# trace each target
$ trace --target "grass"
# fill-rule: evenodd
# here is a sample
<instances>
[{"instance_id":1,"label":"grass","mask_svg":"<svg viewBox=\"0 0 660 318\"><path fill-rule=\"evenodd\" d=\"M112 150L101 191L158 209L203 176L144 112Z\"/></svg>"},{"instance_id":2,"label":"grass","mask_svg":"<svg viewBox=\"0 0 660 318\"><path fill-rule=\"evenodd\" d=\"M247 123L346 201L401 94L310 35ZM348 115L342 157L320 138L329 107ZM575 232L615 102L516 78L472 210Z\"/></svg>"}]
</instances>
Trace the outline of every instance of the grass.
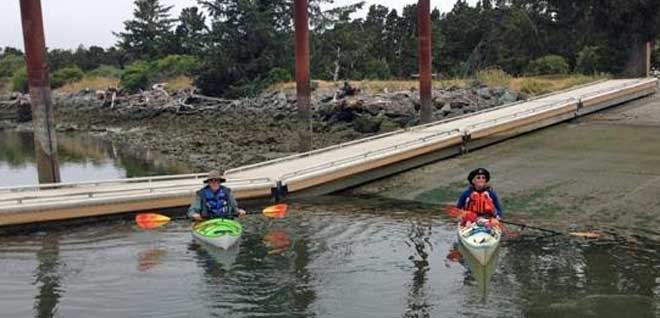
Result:
<instances>
[{"instance_id":1,"label":"grass","mask_svg":"<svg viewBox=\"0 0 660 318\"><path fill-rule=\"evenodd\" d=\"M82 80L75 82L67 84L63 86L55 91L66 94L76 93L83 90L87 89L94 90L106 90L111 87L118 87L119 83L119 79L110 77L85 76Z\"/></svg>"},{"instance_id":2,"label":"grass","mask_svg":"<svg viewBox=\"0 0 660 318\"><path fill-rule=\"evenodd\" d=\"M10 93L9 86L9 81L6 79L0 78L0 95L5 95Z\"/></svg>"},{"instance_id":3,"label":"grass","mask_svg":"<svg viewBox=\"0 0 660 318\"><path fill-rule=\"evenodd\" d=\"M60 93L67 94L75 93L85 89L96 90L106 90L110 87L118 87L120 80L113 77L91 76L85 76L82 80L67 84L56 90ZM182 89L186 89L193 88L193 81L191 78L184 76L181 76L164 81L167 85L165 87L167 91L172 92ZM0 92L2 88L0 84Z\"/></svg>"},{"instance_id":4,"label":"grass","mask_svg":"<svg viewBox=\"0 0 660 318\"><path fill-rule=\"evenodd\" d=\"M481 82L491 87L501 86L533 96L561 90L599 80L607 78L603 76L588 76L575 74L517 77L511 76L499 69L487 69L477 73L475 77ZM419 82L415 80L363 80L361 81L350 81L351 86L359 88L366 93L374 94L386 92L407 91L418 91ZM68 84L56 90L62 93L74 93L84 89L97 90L105 90L109 87L118 87L119 79L108 77L86 76L80 81ZM166 91L173 92L183 89L190 89L194 88L193 80L186 76L178 76L178 77L166 80ZM445 88L453 86L466 87L475 79L449 79L447 80L433 80L433 88ZM329 81L315 80L314 83L319 90L337 90L343 86L344 81ZM272 85L268 90L273 91L293 91L296 87L296 82L286 82ZM0 79L0 93L7 91L7 86Z\"/></svg>"},{"instance_id":5,"label":"grass","mask_svg":"<svg viewBox=\"0 0 660 318\"><path fill-rule=\"evenodd\" d=\"M351 86L360 88L363 91L369 93L377 93L401 91L417 91L418 89L419 81L415 80L363 80L359 81L349 81ZM469 81L460 79L453 79L449 80L433 80L433 87L447 87L454 86L465 87ZM339 81L335 82L331 81L314 80L313 82L319 85L316 89L325 90L333 90L341 88L343 85L344 81ZM269 87L268 90L273 91L280 91L278 90L291 91L296 89L296 82L286 82L284 83L277 83Z\"/></svg>"},{"instance_id":6,"label":"grass","mask_svg":"<svg viewBox=\"0 0 660 318\"><path fill-rule=\"evenodd\" d=\"M190 77L184 76L179 76L174 78L165 81L166 85L165 89L170 92L174 92L183 89L190 89L194 88L193 81Z\"/></svg>"},{"instance_id":7,"label":"grass","mask_svg":"<svg viewBox=\"0 0 660 318\"><path fill-rule=\"evenodd\" d=\"M511 89L531 95L539 95L569 88L575 86L581 85L600 80L607 79L607 76L590 76L574 74L570 74L568 75L548 75L544 76L522 77L513 79L509 86Z\"/></svg>"},{"instance_id":8,"label":"grass","mask_svg":"<svg viewBox=\"0 0 660 318\"><path fill-rule=\"evenodd\" d=\"M524 93L533 96L561 90L608 78L604 76L589 76L576 74L536 76L514 77L498 69L490 69L479 72L475 77L481 82L491 87L498 86L507 87L515 91ZM363 91L369 93L376 93L402 91L418 91L419 82L416 80L390 80L386 81L378 80L364 80L360 81L349 81L352 86L360 88ZM437 88L454 86L463 87L469 86L473 79L451 79L447 80L433 80L433 87ZM318 84L317 90L335 90L343 87L343 81L336 82L319 80L313 82ZM296 82L286 82L272 85L268 90L275 91L282 90L287 91L291 91L295 90Z\"/></svg>"}]
</instances>

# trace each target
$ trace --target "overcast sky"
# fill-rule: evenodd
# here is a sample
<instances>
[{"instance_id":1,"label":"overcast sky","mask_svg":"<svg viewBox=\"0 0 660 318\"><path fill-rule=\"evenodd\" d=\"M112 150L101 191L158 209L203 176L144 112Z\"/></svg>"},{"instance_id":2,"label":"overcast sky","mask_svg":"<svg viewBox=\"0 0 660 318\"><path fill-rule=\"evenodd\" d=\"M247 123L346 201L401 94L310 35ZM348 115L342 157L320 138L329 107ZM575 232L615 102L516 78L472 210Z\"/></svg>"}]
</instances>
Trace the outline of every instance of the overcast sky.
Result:
<instances>
[{"instance_id":1,"label":"overcast sky","mask_svg":"<svg viewBox=\"0 0 660 318\"><path fill-rule=\"evenodd\" d=\"M111 32L123 30L123 21L130 19L134 8L133 4L134 0L113 0L109 1L89 0L41 0L44 18L45 27L46 45L51 48L75 48L82 44L86 46L94 45L109 47L116 43L116 39ZM22 32L20 18L19 0L0 0L0 47L9 46L23 48ZM396 8L400 13L402 7L407 4L416 3L416 0L366 0L365 10L372 4L379 4L392 8ZM172 15L177 16L182 8L197 5L197 0L160 0L165 5L173 5ZM431 0L431 7L437 7L443 12L449 11L452 7L456 0ZM355 0L335 0L334 5L344 5L359 2ZM476 0L468 1L473 4Z\"/></svg>"}]
</instances>

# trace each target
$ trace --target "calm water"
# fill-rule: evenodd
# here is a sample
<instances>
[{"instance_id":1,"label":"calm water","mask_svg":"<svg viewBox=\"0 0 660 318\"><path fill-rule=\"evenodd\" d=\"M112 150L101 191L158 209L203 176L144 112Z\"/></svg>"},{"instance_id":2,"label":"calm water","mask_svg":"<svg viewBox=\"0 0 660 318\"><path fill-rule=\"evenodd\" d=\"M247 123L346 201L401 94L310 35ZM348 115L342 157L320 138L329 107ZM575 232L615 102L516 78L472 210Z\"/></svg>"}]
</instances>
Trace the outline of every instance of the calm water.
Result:
<instances>
[{"instance_id":1,"label":"calm water","mask_svg":"<svg viewBox=\"0 0 660 318\"><path fill-rule=\"evenodd\" d=\"M63 182L94 180L102 180L165 174L173 172L183 173L188 171L185 167L161 160L157 155L149 152L132 153L118 145L95 136L76 134L58 134L58 157L60 164L60 169ZM0 130L0 182L0 186L8 186L38 183L33 137L32 133L26 132L4 131Z\"/></svg>"},{"instance_id":2,"label":"calm water","mask_svg":"<svg viewBox=\"0 0 660 318\"><path fill-rule=\"evenodd\" d=\"M649 246L630 245L614 241L590 242L559 237L530 236L504 242L487 286L480 286L478 277L484 269L474 269L446 259L455 242L454 223L438 214L437 207L393 201L328 196L321 201L293 204L288 218L274 221L257 216L245 218L246 232L238 248L220 253L193 244L187 220L177 220L157 230L143 231L128 221L0 238L0 279L3 283L0 304L4 317L216 317L478 317L657 317L660 288L658 253Z\"/></svg>"},{"instance_id":3,"label":"calm water","mask_svg":"<svg viewBox=\"0 0 660 318\"><path fill-rule=\"evenodd\" d=\"M636 109L643 123L628 120L620 125L612 118L561 125L465 155L385 179L339 195L291 203L289 216L277 221L254 215L244 219L245 233L237 248L220 252L193 244L187 220L178 219L154 231L139 230L131 220L107 222L0 237L0 317L250 317L643 317L660 317L660 176L660 148L648 146L660 144L660 114L655 120ZM469 169L486 164L495 173L493 182L500 193L509 219L562 231L601 231L604 235L599 241L552 235L526 229L521 236L504 240L496 257L488 266L474 266L474 261L457 253L454 222L441 213L443 203L452 202L465 185L464 176ZM167 171L167 166L143 160L129 165L119 149L92 142L74 141L59 151L78 172L64 178L85 177L109 173L108 177ZM2 137L0 156L1 183L9 170L19 180L35 178L30 157L31 137L23 140Z\"/></svg>"}]
</instances>

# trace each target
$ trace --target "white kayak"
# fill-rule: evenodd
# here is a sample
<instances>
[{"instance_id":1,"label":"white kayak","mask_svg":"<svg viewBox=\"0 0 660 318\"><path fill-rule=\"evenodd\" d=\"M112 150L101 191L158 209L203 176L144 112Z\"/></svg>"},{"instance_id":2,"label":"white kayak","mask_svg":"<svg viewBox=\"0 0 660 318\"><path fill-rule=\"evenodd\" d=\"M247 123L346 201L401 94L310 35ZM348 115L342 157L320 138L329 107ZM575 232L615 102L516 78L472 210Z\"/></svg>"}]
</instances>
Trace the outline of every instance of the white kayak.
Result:
<instances>
[{"instance_id":1,"label":"white kayak","mask_svg":"<svg viewBox=\"0 0 660 318\"><path fill-rule=\"evenodd\" d=\"M242 225L237 221L226 219L220 219L218 218L204 221L194 224L191 231L193 238L194 238L204 243L218 248L227 249L234 245L240 239L242 232Z\"/></svg>"},{"instance_id":2,"label":"white kayak","mask_svg":"<svg viewBox=\"0 0 660 318\"><path fill-rule=\"evenodd\" d=\"M501 229L498 227L494 227L490 229L478 222L471 224L470 226L462 227L459 221L458 228L458 238L465 248L478 262L484 266L488 264L495 251L497 250L501 237Z\"/></svg>"}]
</instances>

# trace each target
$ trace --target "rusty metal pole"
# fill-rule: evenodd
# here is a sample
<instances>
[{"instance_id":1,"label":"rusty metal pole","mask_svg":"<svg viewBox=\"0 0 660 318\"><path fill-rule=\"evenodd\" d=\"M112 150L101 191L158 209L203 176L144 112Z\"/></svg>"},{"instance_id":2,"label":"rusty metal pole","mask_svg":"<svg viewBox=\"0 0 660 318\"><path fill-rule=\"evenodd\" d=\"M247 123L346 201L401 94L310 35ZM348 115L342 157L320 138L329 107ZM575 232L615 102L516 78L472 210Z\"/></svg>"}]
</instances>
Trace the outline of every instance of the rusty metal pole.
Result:
<instances>
[{"instance_id":1,"label":"rusty metal pole","mask_svg":"<svg viewBox=\"0 0 660 318\"><path fill-rule=\"evenodd\" d=\"M650 41L646 42L645 51L645 63L646 77L650 77L651 75L651 63L652 47L652 43L653 42Z\"/></svg>"},{"instance_id":2,"label":"rusty metal pole","mask_svg":"<svg viewBox=\"0 0 660 318\"><path fill-rule=\"evenodd\" d=\"M54 127L54 117L53 113L54 107L50 88L41 5L40 0L20 0L24 43L25 47L29 89L31 102L32 117L39 183L56 183L61 181L57 154L57 145Z\"/></svg>"},{"instance_id":3,"label":"rusty metal pole","mask_svg":"<svg viewBox=\"0 0 660 318\"><path fill-rule=\"evenodd\" d=\"M308 8L308 0L294 0L295 22L295 46L297 97L297 101L299 120L301 124L299 128L300 147L300 151L307 151L311 149L312 139L311 116L310 103L311 99L310 90L310 68L309 45Z\"/></svg>"},{"instance_id":4,"label":"rusty metal pole","mask_svg":"<svg viewBox=\"0 0 660 318\"><path fill-rule=\"evenodd\" d=\"M420 87L420 101L421 107L420 111L421 119L421 123L427 123L432 121L432 107L431 103L432 97L432 79L431 70L432 66L431 53L431 30L430 7L430 0L418 0L418 29L419 51L418 57L419 65Z\"/></svg>"}]
</instances>

